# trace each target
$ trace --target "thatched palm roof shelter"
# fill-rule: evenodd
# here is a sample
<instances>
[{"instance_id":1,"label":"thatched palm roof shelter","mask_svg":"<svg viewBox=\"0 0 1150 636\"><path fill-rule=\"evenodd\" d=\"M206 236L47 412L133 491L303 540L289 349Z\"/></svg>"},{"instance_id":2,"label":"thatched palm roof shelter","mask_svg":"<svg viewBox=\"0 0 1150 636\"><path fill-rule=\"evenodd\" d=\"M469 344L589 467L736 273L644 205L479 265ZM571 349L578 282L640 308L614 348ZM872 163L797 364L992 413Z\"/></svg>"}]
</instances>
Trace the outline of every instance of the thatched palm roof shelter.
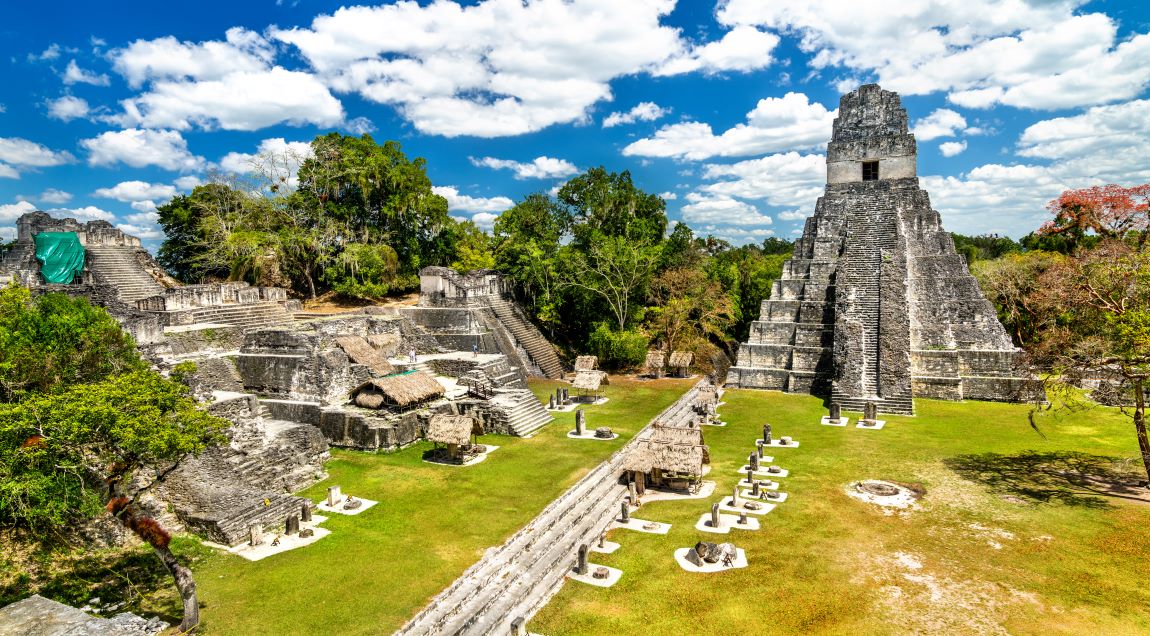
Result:
<instances>
[{"instance_id":1,"label":"thatched palm roof shelter","mask_svg":"<svg viewBox=\"0 0 1150 636\"><path fill-rule=\"evenodd\" d=\"M695 481L702 477L704 462L704 448L700 446L654 443L650 440L640 440L628 453L623 464L624 470L654 476L653 482L659 483L663 474L681 475Z\"/></svg>"},{"instance_id":2,"label":"thatched palm roof shelter","mask_svg":"<svg viewBox=\"0 0 1150 636\"><path fill-rule=\"evenodd\" d=\"M716 389L713 387L703 387L705 388L700 388L696 396L695 404L701 406L714 405L718 403L718 395Z\"/></svg>"},{"instance_id":3,"label":"thatched palm roof shelter","mask_svg":"<svg viewBox=\"0 0 1150 636\"><path fill-rule=\"evenodd\" d=\"M476 419L469 415L436 414L431 418L427 434L427 440L438 443L464 445L468 444L473 434L483 434L483 428Z\"/></svg>"},{"instance_id":4,"label":"thatched palm roof shelter","mask_svg":"<svg viewBox=\"0 0 1150 636\"><path fill-rule=\"evenodd\" d=\"M353 362L367 366L378 374L385 376L394 373L394 368L380 351L376 349L364 338L360 336L340 336L335 338L336 343L340 346Z\"/></svg>"},{"instance_id":5,"label":"thatched palm roof shelter","mask_svg":"<svg viewBox=\"0 0 1150 636\"><path fill-rule=\"evenodd\" d=\"M597 365L597 356L584 355L586 356L577 356L575 364L575 372L584 371L590 371L595 369Z\"/></svg>"},{"instance_id":6,"label":"thatched palm roof shelter","mask_svg":"<svg viewBox=\"0 0 1150 636\"><path fill-rule=\"evenodd\" d=\"M606 383L607 379L607 375L604 371L590 370L578 371L575 378L572 383L573 388L586 392L593 393L599 391L601 384Z\"/></svg>"},{"instance_id":7,"label":"thatched palm roof shelter","mask_svg":"<svg viewBox=\"0 0 1150 636\"><path fill-rule=\"evenodd\" d=\"M694 353L687 351L675 351L670 354L667 366L671 368L679 370L683 373L693 364L694 358Z\"/></svg>"},{"instance_id":8,"label":"thatched palm roof shelter","mask_svg":"<svg viewBox=\"0 0 1150 636\"><path fill-rule=\"evenodd\" d=\"M371 380L353 389L350 396L356 405L376 409L386 406L405 408L443 396L445 392L444 387L432 377L423 371L416 370Z\"/></svg>"},{"instance_id":9,"label":"thatched palm roof shelter","mask_svg":"<svg viewBox=\"0 0 1150 636\"><path fill-rule=\"evenodd\" d=\"M665 354L660 351L648 351L646 362L647 373L657 377L662 374L662 369L666 360Z\"/></svg>"}]
</instances>

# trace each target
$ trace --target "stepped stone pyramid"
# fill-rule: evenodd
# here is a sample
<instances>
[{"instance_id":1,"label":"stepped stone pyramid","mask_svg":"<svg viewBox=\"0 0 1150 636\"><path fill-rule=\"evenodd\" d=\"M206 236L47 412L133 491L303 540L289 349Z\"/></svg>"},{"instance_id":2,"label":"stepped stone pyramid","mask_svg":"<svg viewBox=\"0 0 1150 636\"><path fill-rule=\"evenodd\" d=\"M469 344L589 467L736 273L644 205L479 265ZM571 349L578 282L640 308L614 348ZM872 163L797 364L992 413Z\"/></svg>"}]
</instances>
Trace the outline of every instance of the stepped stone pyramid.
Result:
<instances>
[{"instance_id":1,"label":"stepped stone pyramid","mask_svg":"<svg viewBox=\"0 0 1150 636\"><path fill-rule=\"evenodd\" d=\"M1031 384L1018 369L1020 355L954 245L916 176L916 143L898 95L871 83L843 96L827 152L827 186L793 251L751 331L748 342L742 345L726 382L730 386L822 395L848 409L861 410L866 401L876 401L879 412L913 414L913 397L1011 401L1024 399Z\"/></svg>"}]
</instances>

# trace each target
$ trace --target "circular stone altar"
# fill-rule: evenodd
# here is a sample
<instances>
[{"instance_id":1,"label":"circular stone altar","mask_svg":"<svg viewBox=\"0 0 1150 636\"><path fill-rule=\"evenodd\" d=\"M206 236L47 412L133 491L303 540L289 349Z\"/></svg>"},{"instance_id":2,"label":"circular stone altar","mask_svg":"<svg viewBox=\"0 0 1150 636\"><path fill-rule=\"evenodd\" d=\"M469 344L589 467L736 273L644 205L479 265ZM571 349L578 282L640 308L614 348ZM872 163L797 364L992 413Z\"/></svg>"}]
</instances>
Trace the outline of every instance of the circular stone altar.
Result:
<instances>
[{"instance_id":1,"label":"circular stone altar","mask_svg":"<svg viewBox=\"0 0 1150 636\"><path fill-rule=\"evenodd\" d=\"M896 483L880 480L863 480L850 483L846 489L846 493L853 498L888 509L905 509L915 507L915 502L920 494L909 488Z\"/></svg>"}]
</instances>

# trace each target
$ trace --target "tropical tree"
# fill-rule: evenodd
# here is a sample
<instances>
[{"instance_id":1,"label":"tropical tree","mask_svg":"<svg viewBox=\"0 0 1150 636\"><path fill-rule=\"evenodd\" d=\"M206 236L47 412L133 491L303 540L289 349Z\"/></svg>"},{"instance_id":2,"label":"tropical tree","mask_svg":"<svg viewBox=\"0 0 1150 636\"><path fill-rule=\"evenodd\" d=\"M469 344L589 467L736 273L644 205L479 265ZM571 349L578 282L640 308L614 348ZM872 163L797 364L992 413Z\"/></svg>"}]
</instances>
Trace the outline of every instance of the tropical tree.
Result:
<instances>
[{"instance_id":1,"label":"tropical tree","mask_svg":"<svg viewBox=\"0 0 1150 636\"><path fill-rule=\"evenodd\" d=\"M984 294L996 307L999 319L1011 334L1016 345L1026 347L1041 335L1041 318L1036 296L1039 289L1041 274L1062 262L1066 257L1055 252L1030 251L1026 252L1012 252L998 258L973 262L970 267Z\"/></svg>"},{"instance_id":2,"label":"tropical tree","mask_svg":"<svg viewBox=\"0 0 1150 636\"><path fill-rule=\"evenodd\" d=\"M54 293L33 297L27 288L11 285L0 289L0 402L15 402L30 393L51 391L58 387L99 380L110 375L144 368L132 339L106 311L91 305L87 300Z\"/></svg>"},{"instance_id":3,"label":"tropical tree","mask_svg":"<svg viewBox=\"0 0 1150 636\"><path fill-rule=\"evenodd\" d=\"M1145 469L1150 479L1150 449L1145 422L1147 386L1150 382L1150 250L1140 249L1144 244L1139 241L1125 242L1113 239L1102 242L1098 248L1061 261L1049 268L1039 277L1033 301L1045 317L1045 328L1042 340L1037 347L1044 357L1052 361L1053 372L1048 383L1053 390L1065 393L1085 376L1099 376L1116 381L1119 394L1128 396L1132 404L1132 418Z\"/></svg>"},{"instance_id":4,"label":"tropical tree","mask_svg":"<svg viewBox=\"0 0 1150 636\"><path fill-rule=\"evenodd\" d=\"M171 575L184 603L180 631L189 632L199 624L199 607L193 573L170 551L170 534L140 506L140 498L180 464L183 459L227 440L224 433L229 423L199 409L186 387L148 370L137 370L93 383L78 384L61 391L33 394L18 403L0 404L0 508L0 521L38 531L48 528L66 529L105 510L152 548Z\"/></svg>"},{"instance_id":5,"label":"tropical tree","mask_svg":"<svg viewBox=\"0 0 1150 636\"><path fill-rule=\"evenodd\" d=\"M1056 217L1041 227L1039 233L1045 235L1064 235L1075 244L1090 232L1105 239L1117 239L1132 235L1140 251L1144 247L1150 227L1150 183L1128 188L1113 184L1066 191L1046 206Z\"/></svg>"}]
</instances>

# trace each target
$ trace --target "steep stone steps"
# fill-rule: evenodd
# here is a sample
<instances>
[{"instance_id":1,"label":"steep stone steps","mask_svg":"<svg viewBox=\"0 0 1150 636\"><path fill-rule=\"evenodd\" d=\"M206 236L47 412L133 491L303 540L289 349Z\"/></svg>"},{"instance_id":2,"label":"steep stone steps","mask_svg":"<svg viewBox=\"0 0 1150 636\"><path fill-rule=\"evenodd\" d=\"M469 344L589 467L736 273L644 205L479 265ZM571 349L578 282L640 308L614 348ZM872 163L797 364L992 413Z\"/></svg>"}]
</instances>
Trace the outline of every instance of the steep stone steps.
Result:
<instances>
[{"instance_id":1,"label":"steep stone steps","mask_svg":"<svg viewBox=\"0 0 1150 636\"><path fill-rule=\"evenodd\" d=\"M496 389L493 401L502 423L517 436L524 437L531 435L554 419L529 389Z\"/></svg>"},{"instance_id":2,"label":"steep stone steps","mask_svg":"<svg viewBox=\"0 0 1150 636\"><path fill-rule=\"evenodd\" d=\"M293 321L292 314L277 302L271 301L252 304L238 304L214 306L199 308L192 311L193 322L198 323L224 324L244 328L256 328L289 324Z\"/></svg>"},{"instance_id":3,"label":"steep stone steps","mask_svg":"<svg viewBox=\"0 0 1150 636\"><path fill-rule=\"evenodd\" d=\"M491 300L489 305L499 319L507 328L515 339L527 352L532 361L539 367L546 377L553 379L563 378L563 368L552 346L535 327L522 318L508 302L501 300Z\"/></svg>"},{"instance_id":4,"label":"steep stone steps","mask_svg":"<svg viewBox=\"0 0 1150 636\"><path fill-rule=\"evenodd\" d=\"M95 245L85 248L88 258L88 269L98 283L109 285L115 288L121 300L134 306L135 301L162 293L164 288L151 277L140 265L136 258L136 247Z\"/></svg>"}]
</instances>

